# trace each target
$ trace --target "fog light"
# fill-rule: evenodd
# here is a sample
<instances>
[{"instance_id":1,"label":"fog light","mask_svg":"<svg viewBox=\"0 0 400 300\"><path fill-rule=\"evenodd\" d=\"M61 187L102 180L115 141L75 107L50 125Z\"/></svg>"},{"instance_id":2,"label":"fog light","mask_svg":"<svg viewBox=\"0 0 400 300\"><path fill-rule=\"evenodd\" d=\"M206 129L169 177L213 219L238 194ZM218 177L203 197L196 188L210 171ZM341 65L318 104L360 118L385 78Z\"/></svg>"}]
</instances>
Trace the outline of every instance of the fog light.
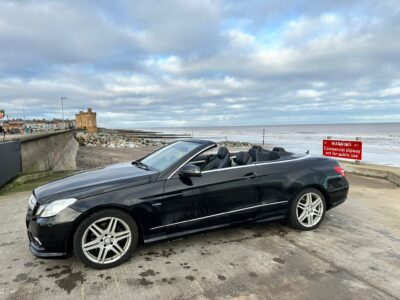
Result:
<instances>
[{"instance_id":1,"label":"fog light","mask_svg":"<svg viewBox=\"0 0 400 300\"><path fill-rule=\"evenodd\" d=\"M42 244L38 238L36 237L34 237L34 239L41 247L42 245Z\"/></svg>"}]
</instances>

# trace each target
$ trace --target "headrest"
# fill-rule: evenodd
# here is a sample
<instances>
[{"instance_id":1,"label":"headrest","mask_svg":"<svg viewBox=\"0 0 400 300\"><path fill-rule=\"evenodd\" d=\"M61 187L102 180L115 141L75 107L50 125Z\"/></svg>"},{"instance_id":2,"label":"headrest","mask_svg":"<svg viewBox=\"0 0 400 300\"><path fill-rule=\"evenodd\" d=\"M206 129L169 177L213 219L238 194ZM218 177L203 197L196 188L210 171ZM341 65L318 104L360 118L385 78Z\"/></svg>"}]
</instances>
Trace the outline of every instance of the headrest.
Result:
<instances>
[{"instance_id":1,"label":"headrest","mask_svg":"<svg viewBox=\"0 0 400 300\"><path fill-rule=\"evenodd\" d=\"M226 155L230 153L229 152L227 148L225 147L220 147L217 154L217 157L221 159L224 158L225 158Z\"/></svg>"},{"instance_id":2,"label":"headrest","mask_svg":"<svg viewBox=\"0 0 400 300\"><path fill-rule=\"evenodd\" d=\"M239 152L236 156L235 161L238 165L242 165L247 164L248 160L249 162L250 156L247 152Z\"/></svg>"},{"instance_id":3,"label":"headrest","mask_svg":"<svg viewBox=\"0 0 400 300\"><path fill-rule=\"evenodd\" d=\"M259 145L253 145L251 149L255 149L256 150L261 151L264 149Z\"/></svg>"},{"instance_id":4,"label":"headrest","mask_svg":"<svg viewBox=\"0 0 400 300\"><path fill-rule=\"evenodd\" d=\"M273 151L280 152L286 152L286 150L284 148L280 147L275 147L274 146Z\"/></svg>"}]
</instances>

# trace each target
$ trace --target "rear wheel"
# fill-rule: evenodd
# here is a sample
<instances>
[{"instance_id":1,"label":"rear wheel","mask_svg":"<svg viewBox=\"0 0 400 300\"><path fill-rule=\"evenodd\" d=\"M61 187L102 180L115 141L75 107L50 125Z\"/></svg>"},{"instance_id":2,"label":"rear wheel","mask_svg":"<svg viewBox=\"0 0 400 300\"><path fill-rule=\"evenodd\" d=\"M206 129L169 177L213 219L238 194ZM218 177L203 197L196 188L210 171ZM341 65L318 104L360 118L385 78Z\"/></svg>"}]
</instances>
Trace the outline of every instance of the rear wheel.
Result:
<instances>
[{"instance_id":1,"label":"rear wheel","mask_svg":"<svg viewBox=\"0 0 400 300\"><path fill-rule=\"evenodd\" d=\"M325 215L326 209L326 202L324 197L321 192L316 189L312 188L308 188L299 193L291 204L289 216L288 220L290 225L295 228L303 230L312 230L318 227L321 223Z\"/></svg>"},{"instance_id":2,"label":"rear wheel","mask_svg":"<svg viewBox=\"0 0 400 300\"><path fill-rule=\"evenodd\" d=\"M110 268L119 265L127 260L132 256L133 252L137 245L138 239L138 229L134 220L126 213L122 211L113 209L106 209L95 213L84 219L77 229L74 238L74 245L75 253L84 264L93 268L102 269Z\"/></svg>"}]
</instances>

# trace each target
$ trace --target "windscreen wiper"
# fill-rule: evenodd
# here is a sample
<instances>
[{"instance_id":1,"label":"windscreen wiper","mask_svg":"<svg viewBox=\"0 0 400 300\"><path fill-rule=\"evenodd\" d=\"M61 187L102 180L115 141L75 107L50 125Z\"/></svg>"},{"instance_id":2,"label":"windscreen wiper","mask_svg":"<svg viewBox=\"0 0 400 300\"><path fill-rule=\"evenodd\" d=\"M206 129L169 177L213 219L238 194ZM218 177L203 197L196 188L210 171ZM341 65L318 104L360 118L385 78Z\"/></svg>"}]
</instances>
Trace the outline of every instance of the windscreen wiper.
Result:
<instances>
[{"instance_id":1,"label":"windscreen wiper","mask_svg":"<svg viewBox=\"0 0 400 300\"><path fill-rule=\"evenodd\" d=\"M136 160L132 162L132 165L135 165L139 167L140 168L147 170L149 170L149 167L145 164L140 161Z\"/></svg>"}]
</instances>

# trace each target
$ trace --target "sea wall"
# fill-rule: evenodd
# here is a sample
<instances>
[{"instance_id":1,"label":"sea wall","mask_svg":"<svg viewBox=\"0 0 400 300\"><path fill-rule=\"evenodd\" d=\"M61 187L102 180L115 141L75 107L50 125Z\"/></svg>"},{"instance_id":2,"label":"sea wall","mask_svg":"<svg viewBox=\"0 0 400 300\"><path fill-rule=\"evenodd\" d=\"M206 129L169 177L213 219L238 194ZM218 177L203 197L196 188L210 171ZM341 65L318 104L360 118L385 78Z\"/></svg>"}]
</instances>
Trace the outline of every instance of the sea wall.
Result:
<instances>
[{"instance_id":1,"label":"sea wall","mask_svg":"<svg viewBox=\"0 0 400 300\"><path fill-rule=\"evenodd\" d=\"M385 179L399 186L400 186L400 167L395 167L380 165L366 164L362 164L358 165L350 162L341 161L340 163L347 173L364 176L368 177L381 178Z\"/></svg>"},{"instance_id":2,"label":"sea wall","mask_svg":"<svg viewBox=\"0 0 400 300\"><path fill-rule=\"evenodd\" d=\"M72 170L76 169L76 155L79 149L79 145L75 138L75 131L71 130L70 131L66 131L51 133L43 135L23 138L21 141L22 173L25 174L46 171L51 171Z\"/></svg>"}]
</instances>

